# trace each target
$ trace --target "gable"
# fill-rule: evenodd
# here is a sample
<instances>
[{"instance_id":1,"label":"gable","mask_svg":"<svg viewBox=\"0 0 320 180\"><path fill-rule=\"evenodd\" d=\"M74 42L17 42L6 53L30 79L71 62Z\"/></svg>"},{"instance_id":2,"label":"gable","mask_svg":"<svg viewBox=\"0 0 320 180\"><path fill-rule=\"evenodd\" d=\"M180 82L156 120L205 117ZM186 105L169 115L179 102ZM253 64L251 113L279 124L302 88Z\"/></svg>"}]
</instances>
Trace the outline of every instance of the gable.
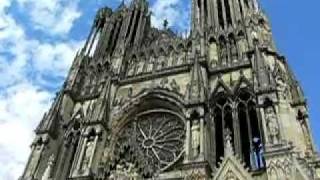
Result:
<instances>
[{"instance_id":1,"label":"gable","mask_svg":"<svg viewBox=\"0 0 320 180\"><path fill-rule=\"evenodd\" d=\"M227 157L222 163L219 168L216 174L213 179L214 180L253 180L250 174L249 173L239 161L233 156L229 157Z\"/></svg>"}]
</instances>

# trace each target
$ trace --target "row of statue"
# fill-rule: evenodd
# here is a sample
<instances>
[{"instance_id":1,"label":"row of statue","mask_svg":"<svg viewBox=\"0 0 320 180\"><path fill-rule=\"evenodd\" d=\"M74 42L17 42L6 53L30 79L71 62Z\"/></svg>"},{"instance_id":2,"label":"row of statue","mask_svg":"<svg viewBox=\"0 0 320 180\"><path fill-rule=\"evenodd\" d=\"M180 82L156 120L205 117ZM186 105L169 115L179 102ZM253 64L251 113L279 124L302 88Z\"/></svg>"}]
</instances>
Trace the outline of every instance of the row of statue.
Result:
<instances>
[{"instance_id":1,"label":"row of statue","mask_svg":"<svg viewBox=\"0 0 320 180\"><path fill-rule=\"evenodd\" d=\"M215 67L218 65L225 65L240 61L240 59L245 59L244 52L245 54L248 50L248 44L246 38L245 40L245 36L240 34L238 38L237 39L233 36L228 37L227 41L225 38L220 38L218 42L214 41L216 40L211 40L209 43L209 59L210 57L209 63L210 67Z\"/></svg>"},{"instance_id":2,"label":"row of statue","mask_svg":"<svg viewBox=\"0 0 320 180\"><path fill-rule=\"evenodd\" d=\"M128 67L126 73L127 76L133 76L142 74L147 73L151 73L156 71L160 71L167 68L178 66L182 65L187 63L187 54L189 53L183 52L177 53L175 52L171 52L169 56L161 55L156 58L154 56L150 56L149 60L144 57L140 57L139 59L135 57L129 60L128 65Z\"/></svg>"}]
</instances>

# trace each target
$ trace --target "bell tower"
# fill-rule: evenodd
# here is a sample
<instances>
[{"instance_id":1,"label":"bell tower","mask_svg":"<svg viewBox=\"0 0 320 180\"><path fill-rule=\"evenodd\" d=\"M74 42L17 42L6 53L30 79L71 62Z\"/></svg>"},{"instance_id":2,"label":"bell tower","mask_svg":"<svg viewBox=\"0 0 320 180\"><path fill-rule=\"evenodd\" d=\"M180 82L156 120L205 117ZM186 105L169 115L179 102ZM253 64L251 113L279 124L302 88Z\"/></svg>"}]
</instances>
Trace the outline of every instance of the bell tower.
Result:
<instances>
[{"instance_id":1,"label":"bell tower","mask_svg":"<svg viewBox=\"0 0 320 180\"><path fill-rule=\"evenodd\" d=\"M268 18L261 9L257 0L192 0L191 31L189 37L182 37L176 34L164 23L164 30L152 27L150 19L151 14L147 0L134 0L127 6L123 1L115 10L107 7L99 9L93 23L92 28L84 47L77 53L63 87L55 99L50 110L46 113L36 129L36 137L31 146L32 151L21 180L84 180L157 179L166 180L173 179L196 180L282 180L286 179L309 180L316 180L320 178L320 159L317 154L312 138L306 98L285 57L280 54L275 47Z\"/></svg>"}]
</instances>

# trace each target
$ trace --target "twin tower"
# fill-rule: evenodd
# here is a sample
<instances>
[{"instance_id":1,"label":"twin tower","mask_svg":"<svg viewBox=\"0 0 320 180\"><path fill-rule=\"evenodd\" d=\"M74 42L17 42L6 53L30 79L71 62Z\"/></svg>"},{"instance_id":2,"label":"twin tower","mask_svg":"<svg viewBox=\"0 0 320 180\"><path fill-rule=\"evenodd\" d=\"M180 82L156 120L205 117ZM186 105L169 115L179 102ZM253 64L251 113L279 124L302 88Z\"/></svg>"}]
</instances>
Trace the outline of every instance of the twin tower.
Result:
<instances>
[{"instance_id":1,"label":"twin tower","mask_svg":"<svg viewBox=\"0 0 320 180\"><path fill-rule=\"evenodd\" d=\"M151 26L151 15L146 0L133 0L129 6L122 3L117 9L103 8L98 11L89 36L83 48L77 53L65 82L55 99L50 109L44 116L36 130L36 136L31 146L32 152L20 180L140 180L145 179L174 180L315 180L320 178L320 162L312 139L306 100L300 87L285 58L279 54L275 48L269 23L256 0L192 0L191 31L187 37L175 34L165 22L163 28L158 29Z\"/></svg>"}]
</instances>

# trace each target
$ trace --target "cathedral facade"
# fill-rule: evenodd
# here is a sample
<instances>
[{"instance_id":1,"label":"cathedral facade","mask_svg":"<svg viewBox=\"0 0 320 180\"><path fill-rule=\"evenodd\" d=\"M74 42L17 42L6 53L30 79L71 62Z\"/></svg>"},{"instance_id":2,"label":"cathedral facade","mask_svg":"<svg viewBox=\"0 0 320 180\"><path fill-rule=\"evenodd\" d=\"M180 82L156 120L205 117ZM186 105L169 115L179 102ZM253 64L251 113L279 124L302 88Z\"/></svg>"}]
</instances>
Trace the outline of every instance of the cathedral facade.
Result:
<instances>
[{"instance_id":1,"label":"cathedral facade","mask_svg":"<svg viewBox=\"0 0 320 180\"><path fill-rule=\"evenodd\" d=\"M160 30L151 26L150 13L147 0L134 0L128 6L123 3L115 10L105 7L98 11L88 38L84 46L77 54L63 86L57 95L51 107L35 130L36 136L31 146L32 152L20 180L143 180L141 179L181 180L315 180L320 178L320 162L312 138L306 101L300 86L288 65L286 58L278 53L274 44L270 26L267 18L260 8L257 0L192 0L191 31L187 36L176 35L166 24Z\"/></svg>"}]
</instances>

